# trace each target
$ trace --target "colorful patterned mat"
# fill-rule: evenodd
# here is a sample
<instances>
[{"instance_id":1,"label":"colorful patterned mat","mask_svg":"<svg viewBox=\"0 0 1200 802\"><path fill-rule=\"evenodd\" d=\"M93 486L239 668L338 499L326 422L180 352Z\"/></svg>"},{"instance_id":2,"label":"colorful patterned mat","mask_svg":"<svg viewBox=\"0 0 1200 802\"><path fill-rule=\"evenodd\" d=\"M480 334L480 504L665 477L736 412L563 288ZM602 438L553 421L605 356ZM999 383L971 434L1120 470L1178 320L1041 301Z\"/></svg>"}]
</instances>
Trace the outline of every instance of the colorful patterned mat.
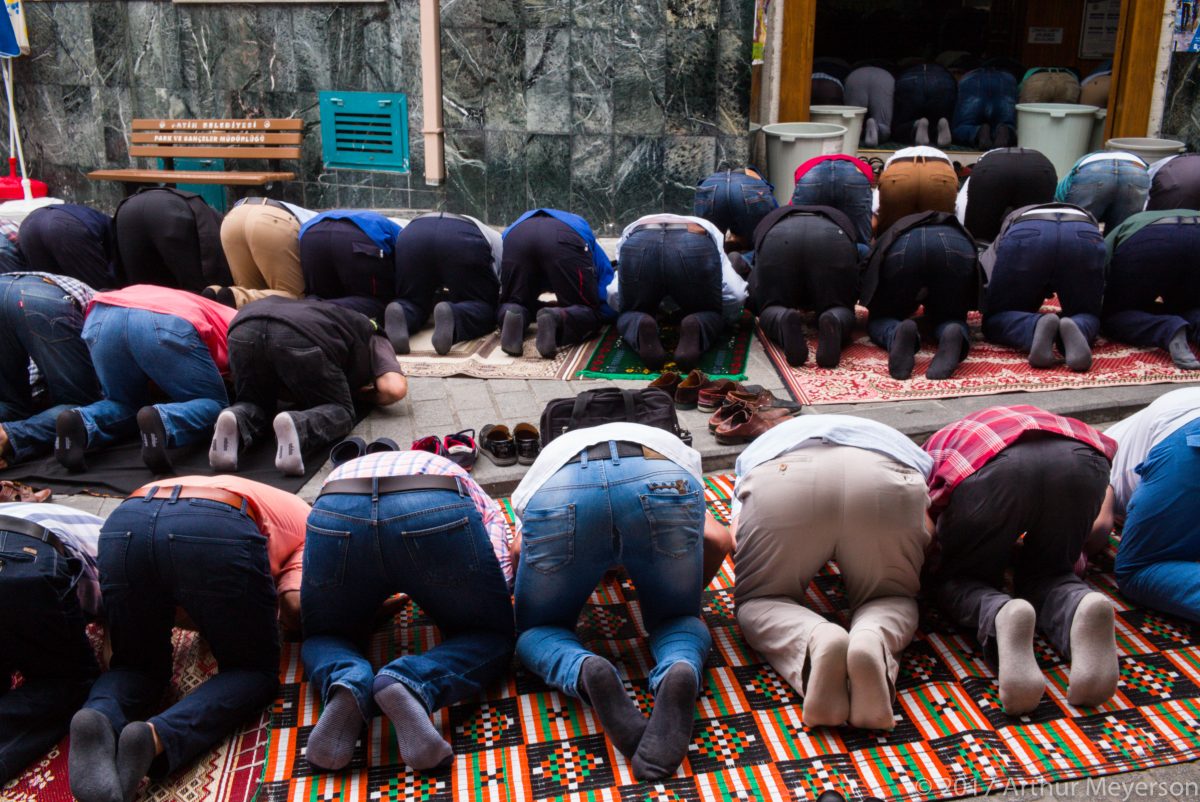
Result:
<instances>
[{"instance_id":1,"label":"colorful patterned mat","mask_svg":"<svg viewBox=\"0 0 1200 802\"><path fill-rule=\"evenodd\" d=\"M796 402L808 405L933 399L1008 393L1198 381L1200 374L1175 368L1167 354L1159 349L1140 349L1099 339L1095 345L1093 365L1088 373L1074 373L1063 365L1043 371L1030 367L1025 354L983 341L979 313L972 313L968 321L973 334L970 354L951 379L939 381L926 379L924 374L933 357L936 343L924 343L916 358L916 365L911 379L904 381L889 377L886 351L870 342L865 331L866 309L858 308L859 323L854 341L844 349L841 361L836 369L817 368L811 356L816 350L815 335L809 338L810 358L806 365L796 369L787 364L781 349L759 332L759 340Z\"/></svg>"},{"instance_id":2,"label":"colorful patterned mat","mask_svg":"<svg viewBox=\"0 0 1200 802\"><path fill-rule=\"evenodd\" d=\"M653 380L661 374L649 370L635 351L626 345L614 325L605 329L590 356L575 376L578 378ZM739 381L744 380L750 346L754 338L753 316L745 312L738 325L731 331L724 332L721 340L704 354L698 367L712 378L727 378ZM668 353L672 353L679 336L677 327L663 324L660 328L660 336ZM672 360L664 366L664 370L678 370Z\"/></svg>"},{"instance_id":3,"label":"colorful patterned mat","mask_svg":"<svg viewBox=\"0 0 1200 802\"><path fill-rule=\"evenodd\" d=\"M435 717L457 754L453 768L441 774L415 774L400 764L392 730L383 718L374 719L348 770L336 775L312 775L303 754L320 707L302 678L298 647L284 650L282 695L274 707L261 802L425 802L527 800L585 800L589 801L811 799L827 788L840 789L850 800L869 795L891 800L945 799L1005 788L1036 788L1043 783L1183 762L1200 757L1200 628L1129 606L1114 590L1110 553L1089 580L1117 603L1122 678L1118 694L1102 709L1073 709L1066 701L1067 665L1039 638L1038 657L1050 680L1043 703L1030 715L1012 719L1001 712L994 677L976 652L973 639L929 616L903 659L893 733L804 727L797 695L742 640L733 616L733 574L728 564L704 595L704 614L715 641L687 760L676 777L657 783L637 784L625 759L609 745L589 707L554 691L521 668L480 702L457 705ZM599 587L580 618L580 631L590 646L619 665L636 700L649 712L646 678L652 665L640 620L636 589L622 576ZM400 652L428 650L437 640L436 632L411 604L373 640L371 659L378 663ZM831 566L808 588L807 603L846 625L845 593L835 568ZM709 507L722 521L728 517L731 477L706 479Z\"/></svg>"},{"instance_id":4,"label":"colorful patterned mat","mask_svg":"<svg viewBox=\"0 0 1200 802\"><path fill-rule=\"evenodd\" d=\"M408 377L446 377L460 375L478 378L543 380L565 380L573 378L597 344L594 339L558 351L554 359L542 359L538 353L533 335L524 340L522 356L518 358L505 353L500 346L500 336L495 332L480 338L455 344L447 354L439 355L432 346L433 327L428 327L410 337L410 354L397 357Z\"/></svg>"}]
</instances>

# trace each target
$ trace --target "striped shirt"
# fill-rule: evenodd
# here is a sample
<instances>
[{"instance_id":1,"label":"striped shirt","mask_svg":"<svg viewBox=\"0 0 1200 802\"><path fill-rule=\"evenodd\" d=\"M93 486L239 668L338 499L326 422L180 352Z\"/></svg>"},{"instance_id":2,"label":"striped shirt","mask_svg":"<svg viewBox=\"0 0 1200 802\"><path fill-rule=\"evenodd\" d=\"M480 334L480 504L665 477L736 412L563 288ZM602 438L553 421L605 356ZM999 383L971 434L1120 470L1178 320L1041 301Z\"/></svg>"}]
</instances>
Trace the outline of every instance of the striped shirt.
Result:
<instances>
[{"instance_id":1,"label":"striped shirt","mask_svg":"<svg viewBox=\"0 0 1200 802\"><path fill-rule=\"evenodd\" d=\"M19 243L19 223L7 218L0 218L0 235L2 235L15 245Z\"/></svg>"},{"instance_id":2,"label":"striped shirt","mask_svg":"<svg viewBox=\"0 0 1200 802\"><path fill-rule=\"evenodd\" d=\"M929 483L931 503L930 515L936 519L949 503L951 495L957 485L972 475L1003 450L1029 432L1038 432L1073 439L1091 446L1112 461L1117 449L1117 443L1090 426L1076 419L1056 415L1031 405L1018 405L1007 407L992 407L973 413L935 433L922 446L934 461L934 468Z\"/></svg>"},{"instance_id":3,"label":"striped shirt","mask_svg":"<svg viewBox=\"0 0 1200 802\"><path fill-rule=\"evenodd\" d=\"M102 610L99 574L96 560L100 533L104 519L69 506L50 503L18 503L0 503L0 516L8 516L24 520L41 526L53 532L60 540L66 549L82 561L83 570L76 587L81 605L85 613L94 617L99 616Z\"/></svg>"},{"instance_id":4,"label":"striped shirt","mask_svg":"<svg viewBox=\"0 0 1200 802\"><path fill-rule=\"evenodd\" d=\"M424 451L398 451L372 454L352 460L336 468L326 479L326 483L346 479L417 475L450 476L458 478L468 493L482 517L484 526L506 581L511 585L514 571L510 554L506 520L498 503L484 492L464 469L447 459Z\"/></svg>"}]
</instances>

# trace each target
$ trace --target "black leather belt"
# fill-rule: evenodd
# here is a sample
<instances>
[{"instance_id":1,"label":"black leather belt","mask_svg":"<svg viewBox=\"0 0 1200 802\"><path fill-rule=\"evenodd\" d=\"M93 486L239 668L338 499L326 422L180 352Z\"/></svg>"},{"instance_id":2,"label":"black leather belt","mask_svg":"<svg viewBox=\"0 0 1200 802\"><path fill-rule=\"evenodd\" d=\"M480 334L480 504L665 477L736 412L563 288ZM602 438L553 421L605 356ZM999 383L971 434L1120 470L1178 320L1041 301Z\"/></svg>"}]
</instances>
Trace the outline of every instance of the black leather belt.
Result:
<instances>
[{"instance_id":1,"label":"black leather belt","mask_svg":"<svg viewBox=\"0 0 1200 802\"><path fill-rule=\"evenodd\" d=\"M340 494L372 495L377 491L380 495L403 492L426 490L449 490L459 493L463 492L457 479L451 476L440 476L419 474L382 477L365 477L337 480L326 482L319 495Z\"/></svg>"},{"instance_id":2,"label":"black leather belt","mask_svg":"<svg viewBox=\"0 0 1200 802\"><path fill-rule=\"evenodd\" d=\"M645 446L629 442L619 441L616 445L617 457L642 457L646 459L667 460L664 455ZM586 450L589 461L598 460L612 460L612 454L608 441L590 446ZM568 464L581 462L581 455L577 454L566 463Z\"/></svg>"},{"instance_id":3,"label":"black leather belt","mask_svg":"<svg viewBox=\"0 0 1200 802\"><path fill-rule=\"evenodd\" d=\"M474 221L464 215L447 212L431 212L416 216L414 219L431 218L438 218L454 220L470 223L474 226Z\"/></svg>"},{"instance_id":4,"label":"black leather belt","mask_svg":"<svg viewBox=\"0 0 1200 802\"><path fill-rule=\"evenodd\" d=\"M277 208L282 210L294 217L294 213L283 203L272 198L260 197L251 197L240 200L237 205L265 205Z\"/></svg>"},{"instance_id":5,"label":"black leather belt","mask_svg":"<svg viewBox=\"0 0 1200 802\"><path fill-rule=\"evenodd\" d=\"M63 543L52 531L36 523L23 519L5 515L0 515L0 531L18 534L41 541L49 545L62 556L69 556Z\"/></svg>"}]
</instances>

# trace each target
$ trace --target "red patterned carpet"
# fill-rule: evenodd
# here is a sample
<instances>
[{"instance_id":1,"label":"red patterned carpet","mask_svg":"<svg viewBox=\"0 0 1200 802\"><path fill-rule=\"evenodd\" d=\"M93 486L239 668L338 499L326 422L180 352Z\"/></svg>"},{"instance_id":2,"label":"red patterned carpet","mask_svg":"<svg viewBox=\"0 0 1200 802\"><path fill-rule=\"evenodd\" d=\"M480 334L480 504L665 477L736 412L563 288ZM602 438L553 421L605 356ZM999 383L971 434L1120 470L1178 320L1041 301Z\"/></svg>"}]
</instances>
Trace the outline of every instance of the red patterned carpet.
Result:
<instances>
[{"instance_id":1,"label":"red patterned carpet","mask_svg":"<svg viewBox=\"0 0 1200 802\"><path fill-rule=\"evenodd\" d=\"M817 368L812 359L800 369L788 366L781 350L760 332L758 338L796 402L810 405L906 400L922 400L1008 393L1200 381L1200 373L1177 370L1165 352L1158 349L1148 350L1112 343L1102 338L1095 345L1093 366L1088 373L1075 373L1063 366L1045 370L1031 368L1024 354L983 341L978 313L971 313L972 344L970 354L951 379L934 382L923 375L933 357L933 346L926 344L917 355L915 371L908 381L895 380L887 374L887 352L870 342L865 333L865 310L860 307L857 337L844 350L840 365L835 369ZM815 336L810 338L810 354L816 354Z\"/></svg>"}]
</instances>

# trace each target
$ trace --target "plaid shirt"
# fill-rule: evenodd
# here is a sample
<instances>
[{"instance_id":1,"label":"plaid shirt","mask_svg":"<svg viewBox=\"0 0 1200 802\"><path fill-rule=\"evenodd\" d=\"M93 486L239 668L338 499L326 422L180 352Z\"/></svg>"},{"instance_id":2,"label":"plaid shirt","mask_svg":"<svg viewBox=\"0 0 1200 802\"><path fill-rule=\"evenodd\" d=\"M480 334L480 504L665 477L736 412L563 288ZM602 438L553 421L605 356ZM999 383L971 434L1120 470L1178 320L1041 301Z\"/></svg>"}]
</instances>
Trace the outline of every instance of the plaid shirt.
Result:
<instances>
[{"instance_id":1,"label":"plaid shirt","mask_svg":"<svg viewBox=\"0 0 1200 802\"><path fill-rule=\"evenodd\" d=\"M1019 405L1008 407L993 407L976 412L936 432L922 447L934 459L934 470L929 481L931 504L930 514L935 518L945 509L955 488L1003 450L1028 432L1038 431L1080 441L1103 453L1111 461L1116 452L1117 442L1081 421L1052 414L1031 405Z\"/></svg>"},{"instance_id":2,"label":"plaid shirt","mask_svg":"<svg viewBox=\"0 0 1200 802\"><path fill-rule=\"evenodd\" d=\"M19 223L7 218L0 218L0 233L8 239L12 244L18 244L19 236Z\"/></svg>"},{"instance_id":3,"label":"plaid shirt","mask_svg":"<svg viewBox=\"0 0 1200 802\"><path fill-rule=\"evenodd\" d=\"M71 277L43 272L31 271L14 271L3 275L18 277L35 277L40 278L44 281L58 286L79 305L80 309L85 311L96 293L90 286ZM29 366L30 385L36 386L42 379L40 371L34 362L30 359ZM3 224L4 220L0 219L0 233L4 233L14 240L15 234L10 234Z\"/></svg>"},{"instance_id":4,"label":"plaid shirt","mask_svg":"<svg viewBox=\"0 0 1200 802\"><path fill-rule=\"evenodd\" d=\"M506 520L498 503L486 494L464 469L447 459L424 451L397 451L372 454L352 460L336 468L326 479L325 483L346 479L417 475L451 476L459 479L482 516L484 526L506 581L511 586L514 572L510 554Z\"/></svg>"}]
</instances>

